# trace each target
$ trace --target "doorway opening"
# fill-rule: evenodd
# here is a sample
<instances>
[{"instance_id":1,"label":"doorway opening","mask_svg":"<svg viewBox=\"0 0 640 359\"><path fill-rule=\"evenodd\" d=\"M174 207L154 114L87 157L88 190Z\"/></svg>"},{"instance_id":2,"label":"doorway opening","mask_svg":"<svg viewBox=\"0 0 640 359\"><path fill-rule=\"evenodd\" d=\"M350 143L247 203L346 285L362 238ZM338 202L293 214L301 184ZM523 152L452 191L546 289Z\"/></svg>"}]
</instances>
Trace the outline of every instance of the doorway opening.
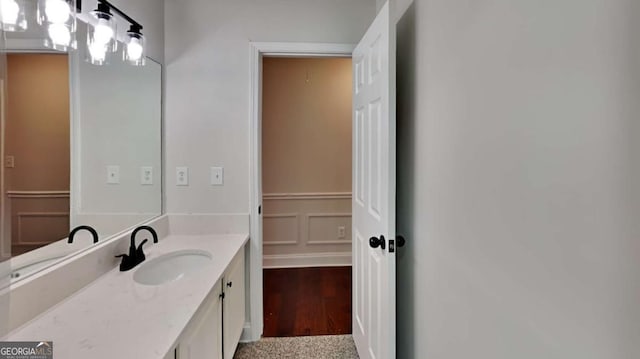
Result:
<instances>
[{"instance_id":1,"label":"doorway opening","mask_svg":"<svg viewBox=\"0 0 640 359\"><path fill-rule=\"evenodd\" d=\"M262 61L262 97L261 126L263 293L264 337L351 334L351 261L352 111L352 65L350 57L291 57L263 56Z\"/></svg>"},{"instance_id":2,"label":"doorway opening","mask_svg":"<svg viewBox=\"0 0 640 359\"><path fill-rule=\"evenodd\" d=\"M66 237L69 233L70 191L70 118L69 59L67 54L29 51L25 52L11 52L6 55L6 71L8 80L6 89L4 130L1 143L3 156L2 191L2 233L0 233L2 257L18 256Z\"/></svg>"}]
</instances>

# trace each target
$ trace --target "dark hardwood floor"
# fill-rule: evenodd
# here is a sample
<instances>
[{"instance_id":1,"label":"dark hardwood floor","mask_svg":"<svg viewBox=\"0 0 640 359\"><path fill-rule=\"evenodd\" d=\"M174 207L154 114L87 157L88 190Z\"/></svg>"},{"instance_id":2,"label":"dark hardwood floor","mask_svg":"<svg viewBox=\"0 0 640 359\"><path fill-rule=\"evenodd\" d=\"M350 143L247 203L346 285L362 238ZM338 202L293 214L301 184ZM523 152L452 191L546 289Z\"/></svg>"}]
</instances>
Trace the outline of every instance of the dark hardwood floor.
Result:
<instances>
[{"instance_id":1,"label":"dark hardwood floor","mask_svg":"<svg viewBox=\"0 0 640 359\"><path fill-rule=\"evenodd\" d=\"M350 334L352 330L351 321L351 267L315 267L306 268L265 269L263 273L264 287L264 337L275 337L340 334Z\"/></svg>"}]
</instances>

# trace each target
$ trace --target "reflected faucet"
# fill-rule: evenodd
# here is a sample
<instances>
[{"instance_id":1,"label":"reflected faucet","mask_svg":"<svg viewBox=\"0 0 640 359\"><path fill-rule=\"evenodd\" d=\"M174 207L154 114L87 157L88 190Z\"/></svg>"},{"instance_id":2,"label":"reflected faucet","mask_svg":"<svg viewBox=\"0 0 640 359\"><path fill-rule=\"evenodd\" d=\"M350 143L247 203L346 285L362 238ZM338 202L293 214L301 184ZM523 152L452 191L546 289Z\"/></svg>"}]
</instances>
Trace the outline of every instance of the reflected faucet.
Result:
<instances>
[{"instance_id":1,"label":"reflected faucet","mask_svg":"<svg viewBox=\"0 0 640 359\"><path fill-rule=\"evenodd\" d=\"M131 240L129 250L129 254L121 254L116 256L116 258L122 258L120 266L120 271L127 271L133 268L146 259L146 257L143 251L143 246L149 239L144 239L136 249L135 238L138 232L142 230L146 230L151 233L154 243L158 243L158 237L156 231L152 227L148 226L140 226L135 228L131 235Z\"/></svg>"},{"instance_id":2,"label":"reflected faucet","mask_svg":"<svg viewBox=\"0 0 640 359\"><path fill-rule=\"evenodd\" d=\"M86 225L80 225L82 226L78 226L71 231L68 237L68 242L69 244L73 243L74 237L78 231L82 230L86 230L90 232L93 238L93 242L94 244L98 242L98 234L95 229L90 226Z\"/></svg>"},{"instance_id":3,"label":"reflected faucet","mask_svg":"<svg viewBox=\"0 0 640 359\"><path fill-rule=\"evenodd\" d=\"M156 232L152 227L143 225L136 228L134 230L131 235L131 245L135 247L135 237L139 231L144 230L146 230L150 232L153 238L153 243L158 243L158 236Z\"/></svg>"}]
</instances>

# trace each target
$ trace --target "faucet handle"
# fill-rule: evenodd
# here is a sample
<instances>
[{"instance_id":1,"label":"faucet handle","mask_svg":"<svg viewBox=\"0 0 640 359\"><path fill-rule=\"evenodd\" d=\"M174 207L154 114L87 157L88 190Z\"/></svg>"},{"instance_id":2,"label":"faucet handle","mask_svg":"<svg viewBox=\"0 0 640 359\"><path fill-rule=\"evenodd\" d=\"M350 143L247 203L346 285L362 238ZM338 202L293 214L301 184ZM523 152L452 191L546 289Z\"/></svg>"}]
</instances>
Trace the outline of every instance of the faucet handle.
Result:
<instances>
[{"instance_id":1,"label":"faucet handle","mask_svg":"<svg viewBox=\"0 0 640 359\"><path fill-rule=\"evenodd\" d=\"M148 242L148 239L144 239L139 245L137 249L136 250L136 259L137 263L136 264L140 263L146 259L143 249L143 245L147 242Z\"/></svg>"},{"instance_id":2,"label":"faucet handle","mask_svg":"<svg viewBox=\"0 0 640 359\"><path fill-rule=\"evenodd\" d=\"M130 256L126 254L119 254L121 255L116 255L115 258L122 258L122 260L119 267L120 271L127 271L133 268L135 265L133 262L133 258Z\"/></svg>"}]
</instances>

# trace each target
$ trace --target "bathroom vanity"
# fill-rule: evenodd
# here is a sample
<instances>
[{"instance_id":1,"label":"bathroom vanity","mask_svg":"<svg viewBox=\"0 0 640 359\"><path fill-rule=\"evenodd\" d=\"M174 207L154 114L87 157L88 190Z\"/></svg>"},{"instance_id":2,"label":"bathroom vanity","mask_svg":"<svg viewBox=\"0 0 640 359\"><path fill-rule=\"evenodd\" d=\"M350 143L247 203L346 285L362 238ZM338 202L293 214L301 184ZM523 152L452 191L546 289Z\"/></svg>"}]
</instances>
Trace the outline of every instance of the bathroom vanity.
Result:
<instances>
[{"instance_id":1,"label":"bathroom vanity","mask_svg":"<svg viewBox=\"0 0 640 359\"><path fill-rule=\"evenodd\" d=\"M129 271L121 272L116 265L110 270L72 295L9 334L4 340L14 341L53 340L55 357L65 358L143 358L147 359L190 358L232 358L245 323L245 247L249 234L207 234L197 233L175 234L170 231L158 244L145 245L146 261ZM140 284L140 276L135 274L142 269L148 272L168 270L157 265L159 258L165 258L176 253L207 253L210 260L201 261L181 274L169 273L158 273L154 279L156 285Z\"/></svg>"}]
</instances>

